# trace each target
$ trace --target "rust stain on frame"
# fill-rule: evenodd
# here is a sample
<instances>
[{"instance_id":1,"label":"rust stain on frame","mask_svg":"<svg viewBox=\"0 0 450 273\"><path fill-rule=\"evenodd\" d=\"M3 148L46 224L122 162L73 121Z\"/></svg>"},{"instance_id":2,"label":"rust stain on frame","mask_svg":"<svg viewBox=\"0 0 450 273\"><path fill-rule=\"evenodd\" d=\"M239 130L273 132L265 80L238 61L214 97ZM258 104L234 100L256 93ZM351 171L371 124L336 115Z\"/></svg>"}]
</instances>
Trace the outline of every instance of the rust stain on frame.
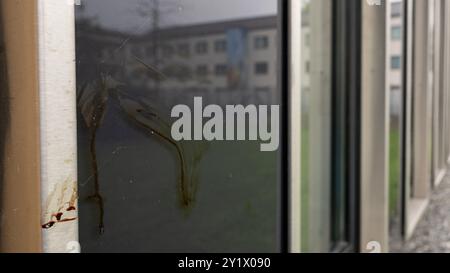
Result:
<instances>
[{"instance_id":1,"label":"rust stain on frame","mask_svg":"<svg viewBox=\"0 0 450 273\"><path fill-rule=\"evenodd\" d=\"M37 1L1 0L0 5L0 30L2 46L1 56L3 76L0 90L2 99L0 107L6 107L7 121L1 128L0 154L3 171L0 181L0 210L1 214L0 237L0 252L41 252L40 203L40 159L39 116L39 99L37 69Z\"/></svg>"},{"instance_id":2,"label":"rust stain on frame","mask_svg":"<svg viewBox=\"0 0 450 273\"><path fill-rule=\"evenodd\" d=\"M53 227L57 224L60 224L77 220L77 201L78 197L77 188L77 181L71 181L70 178L63 183L57 184L46 200L45 211L43 211L43 217L41 227L44 229L49 229Z\"/></svg>"}]
</instances>

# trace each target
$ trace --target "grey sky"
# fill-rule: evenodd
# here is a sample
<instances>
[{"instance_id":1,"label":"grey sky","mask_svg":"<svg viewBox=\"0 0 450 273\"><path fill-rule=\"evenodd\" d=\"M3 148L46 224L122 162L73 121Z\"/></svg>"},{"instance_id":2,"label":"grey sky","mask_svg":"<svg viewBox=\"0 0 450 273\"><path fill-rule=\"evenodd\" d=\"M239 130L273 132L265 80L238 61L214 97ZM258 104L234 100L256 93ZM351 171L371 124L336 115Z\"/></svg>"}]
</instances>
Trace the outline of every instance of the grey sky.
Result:
<instances>
[{"instance_id":1,"label":"grey sky","mask_svg":"<svg viewBox=\"0 0 450 273\"><path fill-rule=\"evenodd\" d=\"M227 20L241 18L248 18L275 14L277 10L277 0L160 0L161 10L168 12L163 12L161 18L161 25L172 25L202 23L206 22ZM148 29L147 24L150 20L143 17L137 16L137 11L140 2L146 2L150 3L155 0L81 0L84 7L83 15L97 17L100 25L107 28L125 31L143 31Z\"/></svg>"}]
</instances>

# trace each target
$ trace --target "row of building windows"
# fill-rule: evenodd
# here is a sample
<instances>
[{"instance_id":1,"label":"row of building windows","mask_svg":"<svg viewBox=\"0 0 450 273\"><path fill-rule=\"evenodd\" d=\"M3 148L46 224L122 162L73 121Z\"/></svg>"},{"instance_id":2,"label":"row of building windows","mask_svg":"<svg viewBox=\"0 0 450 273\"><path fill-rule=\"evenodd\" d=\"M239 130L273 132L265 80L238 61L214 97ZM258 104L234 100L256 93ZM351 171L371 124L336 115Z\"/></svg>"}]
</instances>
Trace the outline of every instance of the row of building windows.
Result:
<instances>
[{"instance_id":1,"label":"row of building windows","mask_svg":"<svg viewBox=\"0 0 450 273\"><path fill-rule=\"evenodd\" d=\"M201 64L196 66L194 71L189 66L185 65L168 66L163 69L162 68L162 72L169 77L172 77L182 79L186 79L190 77L195 73L199 77L207 77L210 73L209 66L205 64ZM266 62L257 62L254 64L253 71L254 75L260 76L264 76L269 74L269 64ZM216 64L213 71L214 75L220 77L228 75L228 68L229 68L227 64Z\"/></svg>"},{"instance_id":2,"label":"row of building windows","mask_svg":"<svg viewBox=\"0 0 450 273\"><path fill-rule=\"evenodd\" d=\"M396 2L391 4L391 17L394 18L398 18L402 16L403 12L403 6L402 2ZM401 41L402 39L402 27L397 25L391 27L391 40L394 41ZM402 59L400 55L393 55L391 56L390 65L391 69L396 70L397 70L401 69L402 63ZM397 89L392 86L391 89Z\"/></svg>"},{"instance_id":3,"label":"row of building windows","mask_svg":"<svg viewBox=\"0 0 450 273\"><path fill-rule=\"evenodd\" d=\"M195 44L195 51L196 53L201 55L203 54L207 54L209 50L209 43L206 41L200 41ZM227 48L227 41L224 39L219 39L221 40L216 40L214 43L214 49L216 53L221 53L226 52ZM184 45L187 47L189 47L188 43ZM189 49L186 50L189 51Z\"/></svg>"},{"instance_id":4,"label":"row of building windows","mask_svg":"<svg viewBox=\"0 0 450 273\"><path fill-rule=\"evenodd\" d=\"M267 75L269 72L269 64L266 62L256 62L254 65L254 74L257 75ZM227 74L228 70L228 66L225 64L216 64L214 68L214 74L217 76L223 76ZM209 72L208 65L198 65L196 69L196 71L197 75L201 76L205 76L209 74Z\"/></svg>"},{"instance_id":5,"label":"row of building windows","mask_svg":"<svg viewBox=\"0 0 450 273\"><path fill-rule=\"evenodd\" d=\"M225 92L229 92L230 90L230 88L224 87L217 87L210 89L212 88L202 87L190 87L186 89L193 93L207 93L213 91L217 92L218 93ZM272 88L268 86L257 86L250 89L257 93L268 93L274 88Z\"/></svg>"},{"instance_id":6,"label":"row of building windows","mask_svg":"<svg viewBox=\"0 0 450 273\"><path fill-rule=\"evenodd\" d=\"M191 45L185 41L184 43L180 43L175 46L171 45L165 44L160 45L162 53L164 57L170 57L176 53L180 56L186 57L191 54ZM261 50L269 48L269 40L268 36L261 35L259 36L255 36L253 42L253 48L256 50ZM198 41L194 46L194 52L199 55L203 55L208 54L210 45L206 39L202 41ZM214 42L214 53L223 53L227 51L228 45L226 39L219 39ZM132 48L132 54L138 57L142 57L143 53L140 47L136 46ZM148 56L155 55L156 51L153 46L148 46L146 49L146 53Z\"/></svg>"}]
</instances>

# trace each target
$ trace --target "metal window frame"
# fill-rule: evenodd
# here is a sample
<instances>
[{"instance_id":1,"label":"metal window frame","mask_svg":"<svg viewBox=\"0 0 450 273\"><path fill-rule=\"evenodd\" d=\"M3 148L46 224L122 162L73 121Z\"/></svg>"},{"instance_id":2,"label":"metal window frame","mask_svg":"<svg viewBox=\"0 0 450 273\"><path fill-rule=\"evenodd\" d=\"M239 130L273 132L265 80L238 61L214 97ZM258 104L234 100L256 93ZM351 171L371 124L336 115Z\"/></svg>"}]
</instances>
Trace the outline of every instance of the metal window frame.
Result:
<instances>
[{"instance_id":1,"label":"metal window frame","mask_svg":"<svg viewBox=\"0 0 450 273\"><path fill-rule=\"evenodd\" d=\"M430 83L428 80L428 70L431 64L429 59L430 42L428 38L430 29L429 26L429 2L425 1L409 0L408 5L410 6L407 11L409 34L411 36L407 43L412 43L411 53L408 56L407 94L411 96L411 106L406 114L412 130L406 131L406 135L411 134L410 139L410 145L406 151L407 154L405 158L409 174L404 177L404 218L403 231L404 239L409 239L412 235L428 204L431 185L431 171L430 166L432 157L427 156L429 153L429 143L431 135L427 134L431 129L431 108Z\"/></svg>"},{"instance_id":2,"label":"metal window frame","mask_svg":"<svg viewBox=\"0 0 450 273\"><path fill-rule=\"evenodd\" d=\"M444 160L446 161L447 167L449 167L450 161L450 141L447 140L450 138L450 124L449 126L450 118L450 112L449 108L450 104L450 81L449 77L444 77L443 87L445 91L444 96L445 110L444 115L444 139L446 140L444 144ZM450 1L444 1L444 10L446 15L444 19L445 19L444 28L445 26L445 30L444 46L443 44L444 50L444 54L443 59L445 60L444 65L444 75L449 75L450 71Z\"/></svg>"},{"instance_id":3,"label":"metal window frame","mask_svg":"<svg viewBox=\"0 0 450 273\"><path fill-rule=\"evenodd\" d=\"M289 136L289 147L287 156L289 157L289 201L289 252L294 253L301 253L301 167L301 101L301 21L302 23L301 1L297 0L289 0L288 6L289 18L289 24L287 30L288 60L285 65L288 65L288 94L289 116L288 118L289 128L288 132Z\"/></svg>"},{"instance_id":4,"label":"metal window frame","mask_svg":"<svg viewBox=\"0 0 450 273\"><path fill-rule=\"evenodd\" d=\"M345 194L346 200L345 205L346 217L345 222L346 228L345 241L339 242L334 246L333 252L352 252L359 251L360 227L360 170L359 166L361 146L361 121L360 117L361 107L361 72L361 1L354 1L342 0L333 2L333 17L334 22L333 35L333 59L332 110L333 114L332 123L332 185L333 189L340 172L345 184ZM341 160L340 166L335 164ZM341 142L336 141L341 138Z\"/></svg>"},{"instance_id":5,"label":"metal window frame","mask_svg":"<svg viewBox=\"0 0 450 273\"><path fill-rule=\"evenodd\" d=\"M412 109L413 105L412 90L413 89L412 82L412 74L414 61L413 54L414 50L413 35L413 24L414 4L413 0L404 0L404 15L403 27L405 35L403 46L403 52L404 56L403 65L404 68L403 73L403 111L401 139L402 143L401 160L401 200L402 204L401 209L401 233L403 237L406 237L408 226L408 210L410 191L410 182L412 179L412 167L411 163L412 147Z\"/></svg>"},{"instance_id":6,"label":"metal window frame","mask_svg":"<svg viewBox=\"0 0 450 273\"><path fill-rule=\"evenodd\" d=\"M321 30L319 31L311 31L311 45L319 45L310 47L311 64L310 83L310 89L315 91L310 93L308 116L314 117L314 122L310 122L308 126L308 131L309 137L308 146L314 147L313 152L309 152L307 160L309 172L308 183L309 215L313 215L308 220L308 252L328 252L332 249L331 232L331 210L332 206L331 189L331 180L332 168L331 151L332 116L331 112L332 104L332 40L333 0L315 0L310 3L309 11L311 16L309 23L310 30Z\"/></svg>"},{"instance_id":7,"label":"metal window frame","mask_svg":"<svg viewBox=\"0 0 450 273\"><path fill-rule=\"evenodd\" d=\"M442 131L443 123L442 119L443 115L443 87L442 82L443 73L442 75L443 59L443 39L441 30L443 29L444 8L442 10L442 0L434 0L434 5L433 9L434 15L432 20L434 19L433 37L432 41L434 42L432 50L434 51L433 62L432 92L433 94L432 103L432 165L431 170L432 176L432 189L436 188L442 181L446 173L442 151L443 146L442 143Z\"/></svg>"},{"instance_id":8,"label":"metal window frame","mask_svg":"<svg viewBox=\"0 0 450 273\"><path fill-rule=\"evenodd\" d=\"M375 241L382 252L387 252L389 247L388 240L388 175L389 121L389 102L390 98L386 82L386 70L388 66L386 50L387 29L386 25L388 21L386 0L379 6L375 7L370 5L365 1L362 7L362 30L361 41L362 45L361 60L361 158L360 166L361 170L360 178L361 183L360 234L360 252L374 251L371 246Z\"/></svg>"}]
</instances>

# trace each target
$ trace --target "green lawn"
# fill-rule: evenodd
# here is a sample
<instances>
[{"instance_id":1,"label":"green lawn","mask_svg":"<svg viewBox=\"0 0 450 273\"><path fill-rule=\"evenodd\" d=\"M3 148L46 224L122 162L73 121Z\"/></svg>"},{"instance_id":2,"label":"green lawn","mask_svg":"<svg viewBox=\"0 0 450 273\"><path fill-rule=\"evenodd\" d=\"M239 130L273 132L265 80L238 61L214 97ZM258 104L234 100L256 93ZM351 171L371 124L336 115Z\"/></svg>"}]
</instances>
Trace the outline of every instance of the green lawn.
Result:
<instances>
[{"instance_id":1,"label":"green lawn","mask_svg":"<svg viewBox=\"0 0 450 273\"><path fill-rule=\"evenodd\" d=\"M400 132L396 129L391 129L390 133L389 162L389 210L390 216L396 215L398 213L399 191L400 172L401 168L400 139Z\"/></svg>"},{"instance_id":2,"label":"green lawn","mask_svg":"<svg viewBox=\"0 0 450 273\"><path fill-rule=\"evenodd\" d=\"M309 229L308 225L309 213L309 184L308 180L309 174L308 162L309 154L309 146L308 148L309 140L309 135L307 130L304 128L302 129L301 150L301 246L302 250L307 251L308 249L308 233Z\"/></svg>"}]
</instances>

